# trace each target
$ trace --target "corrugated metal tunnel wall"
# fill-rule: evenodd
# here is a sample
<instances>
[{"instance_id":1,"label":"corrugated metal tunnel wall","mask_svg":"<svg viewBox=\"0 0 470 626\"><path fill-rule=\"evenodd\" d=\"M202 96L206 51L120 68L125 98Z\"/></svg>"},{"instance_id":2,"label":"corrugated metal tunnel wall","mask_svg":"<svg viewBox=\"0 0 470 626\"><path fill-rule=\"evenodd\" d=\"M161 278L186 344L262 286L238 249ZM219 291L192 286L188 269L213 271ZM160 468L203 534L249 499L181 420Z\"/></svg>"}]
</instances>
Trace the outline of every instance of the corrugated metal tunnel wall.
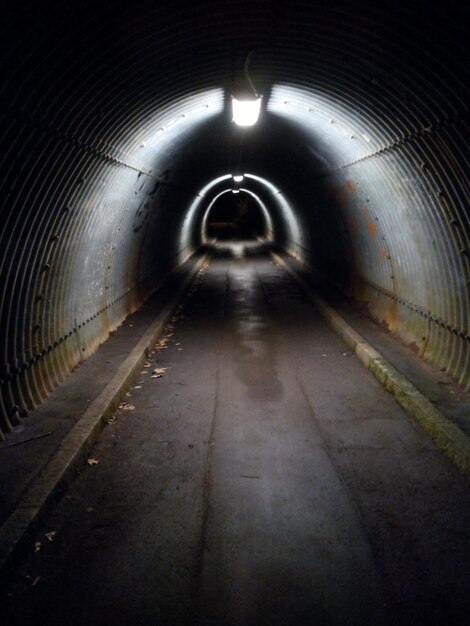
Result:
<instances>
[{"instance_id":1,"label":"corrugated metal tunnel wall","mask_svg":"<svg viewBox=\"0 0 470 626\"><path fill-rule=\"evenodd\" d=\"M239 166L252 176L245 179L246 187L258 195L271 215L276 241L367 306L370 315L419 348L421 354L449 371L463 386L469 386L469 291L470 270L468 158L468 12L463 3L414 1L408 2L238 1L185 3L139 2L3 2L1 9L0 160L1 240L0 379L1 386L0 431L6 433L153 292L169 272L198 247L204 211L215 194L231 185L227 175ZM252 80L263 97L262 118L256 127L242 131L230 124L229 97L250 51Z\"/></svg>"}]
</instances>

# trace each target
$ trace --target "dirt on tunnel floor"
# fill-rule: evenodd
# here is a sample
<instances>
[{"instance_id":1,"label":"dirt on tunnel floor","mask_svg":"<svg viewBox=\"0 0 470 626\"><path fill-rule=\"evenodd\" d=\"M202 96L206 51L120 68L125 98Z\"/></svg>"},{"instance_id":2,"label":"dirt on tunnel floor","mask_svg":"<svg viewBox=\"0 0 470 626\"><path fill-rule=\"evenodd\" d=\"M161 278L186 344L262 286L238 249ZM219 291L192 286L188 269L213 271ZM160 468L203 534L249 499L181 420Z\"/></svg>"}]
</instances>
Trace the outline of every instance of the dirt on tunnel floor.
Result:
<instances>
[{"instance_id":1,"label":"dirt on tunnel floor","mask_svg":"<svg viewBox=\"0 0 470 626\"><path fill-rule=\"evenodd\" d=\"M248 626L430 625L467 625L470 608L470 494L468 482L436 448L326 324L282 268L276 266L261 246L241 242L221 244L205 271L201 273L123 403L102 434L82 472L37 533L35 544L1 594L2 624L23 626L186 625Z\"/></svg>"}]
</instances>

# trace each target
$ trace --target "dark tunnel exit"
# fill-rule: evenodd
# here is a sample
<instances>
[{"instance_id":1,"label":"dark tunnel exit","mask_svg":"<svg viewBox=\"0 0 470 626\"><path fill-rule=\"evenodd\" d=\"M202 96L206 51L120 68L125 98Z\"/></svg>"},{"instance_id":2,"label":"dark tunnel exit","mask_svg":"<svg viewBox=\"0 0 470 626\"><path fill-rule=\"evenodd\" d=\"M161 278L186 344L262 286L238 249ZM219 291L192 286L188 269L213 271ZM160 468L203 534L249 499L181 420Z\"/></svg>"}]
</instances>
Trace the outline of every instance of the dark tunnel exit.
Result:
<instances>
[{"instance_id":1,"label":"dark tunnel exit","mask_svg":"<svg viewBox=\"0 0 470 626\"><path fill-rule=\"evenodd\" d=\"M202 236L224 240L235 239L254 239L258 237L267 235L268 226L258 203L252 195L242 190L235 193L231 190L220 195L209 210L206 220L206 231Z\"/></svg>"}]
</instances>

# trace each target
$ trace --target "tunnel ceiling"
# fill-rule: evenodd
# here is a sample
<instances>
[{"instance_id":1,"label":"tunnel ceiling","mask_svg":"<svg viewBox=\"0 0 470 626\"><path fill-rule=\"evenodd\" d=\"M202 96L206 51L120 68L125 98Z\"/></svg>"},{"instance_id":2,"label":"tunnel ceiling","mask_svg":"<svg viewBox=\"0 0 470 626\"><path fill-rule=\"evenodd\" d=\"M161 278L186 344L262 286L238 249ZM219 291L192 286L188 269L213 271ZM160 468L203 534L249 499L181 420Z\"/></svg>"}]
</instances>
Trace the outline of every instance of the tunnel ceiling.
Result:
<instances>
[{"instance_id":1,"label":"tunnel ceiling","mask_svg":"<svg viewBox=\"0 0 470 626\"><path fill-rule=\"evenodd\" d=\"M3 432L35 405L157 288L169 271L191 254L200 241L201 220L210 200L228 185L227 178L205 194L200 192L214 180L239 168L254 175L247 182L271 211L276 242L365 305L369 314L467 386L469 381L469 330L468 45L469 13L463 1L357 2L238 0L187 3L151 1L99 2L3 2L0 15L1 210L1 333L0 372ZM249 74L263 100L260 122L249 130L231 124L230 96L244 80L243 66L250 54Z\"/></svg>"}]
</instances>

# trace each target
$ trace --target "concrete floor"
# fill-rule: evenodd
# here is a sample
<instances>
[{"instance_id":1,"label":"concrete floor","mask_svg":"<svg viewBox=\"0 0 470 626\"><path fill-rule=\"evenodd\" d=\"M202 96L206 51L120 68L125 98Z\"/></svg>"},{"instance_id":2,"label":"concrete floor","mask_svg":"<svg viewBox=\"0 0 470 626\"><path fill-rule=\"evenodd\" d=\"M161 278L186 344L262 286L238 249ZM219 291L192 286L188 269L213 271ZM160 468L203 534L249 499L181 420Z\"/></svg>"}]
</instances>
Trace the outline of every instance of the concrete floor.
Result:
<instances>
[{"instance_id":1,"label":"concrete floor","mask_svg":"<svg viewBox=\"0 0 470 626\"><path fill-rule=\"evenodd\" d=\"M239 244L222 246L186 302L133 389L91 453L90 462L37 534L36 551L21 563L10 585L1 591L2 624L35 625L272 625L467 625L470 606L470 492L468 484L322 320L289 277L255 246ZM156 379L155 368L167 368Z\"/></svg>"}]
</instances>

